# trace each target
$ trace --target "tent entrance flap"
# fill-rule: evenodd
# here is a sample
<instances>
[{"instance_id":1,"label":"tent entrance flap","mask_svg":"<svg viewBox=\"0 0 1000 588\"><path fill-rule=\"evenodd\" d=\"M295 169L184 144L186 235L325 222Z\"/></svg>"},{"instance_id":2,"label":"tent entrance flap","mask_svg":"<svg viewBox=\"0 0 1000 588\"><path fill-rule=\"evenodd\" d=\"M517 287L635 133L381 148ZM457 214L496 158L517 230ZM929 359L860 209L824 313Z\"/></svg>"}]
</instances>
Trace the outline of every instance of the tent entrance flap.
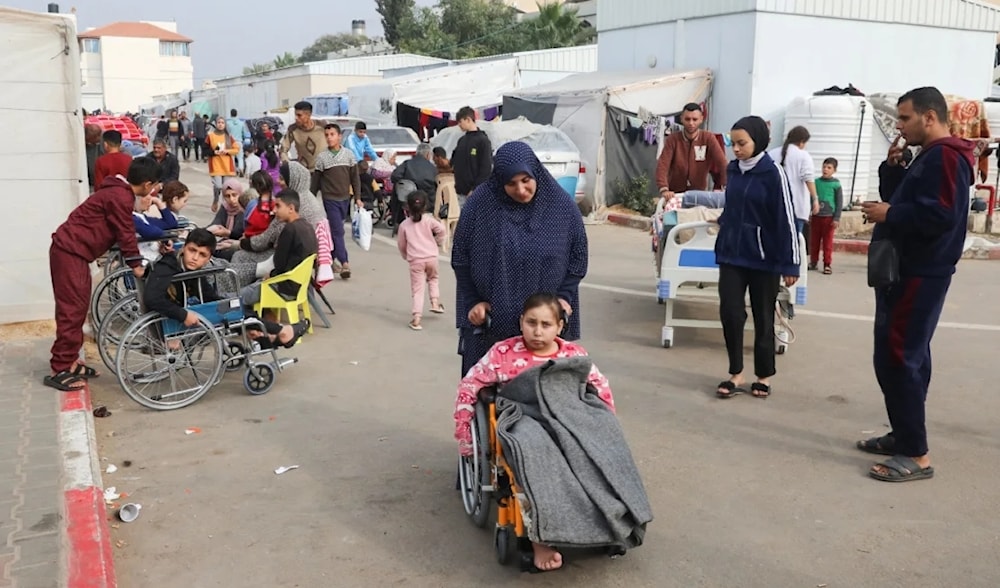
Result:
<instances>
[{"instance_id":1,"label":"tent entrance flap","mask_svg":"<svg viewBox=\"0 0 1000 588\"><path fill-rule=\"evenodd\" d=\"M605 204L610 206L621 203L621 195L616 188L620 181L626 183L643 176L647 178L647 193L651 199L657 195L655 176L658 148L658 143L662 141L662 136L652 140L658 127L645 124L633 113L608 105L605 118L604 149L605 158L603 175Z\"/></svg>"}]
</instances>

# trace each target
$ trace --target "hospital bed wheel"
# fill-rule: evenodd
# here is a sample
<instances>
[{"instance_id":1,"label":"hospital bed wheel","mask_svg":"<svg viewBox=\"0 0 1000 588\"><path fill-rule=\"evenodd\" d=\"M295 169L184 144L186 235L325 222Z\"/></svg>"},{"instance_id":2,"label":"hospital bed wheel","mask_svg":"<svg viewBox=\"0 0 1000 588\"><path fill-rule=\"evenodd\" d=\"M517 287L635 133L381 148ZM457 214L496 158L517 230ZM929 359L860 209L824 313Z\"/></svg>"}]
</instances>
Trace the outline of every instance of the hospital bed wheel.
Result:
<instances>
[{"instance_id":1,"label":"hospital bed wheel","mask_svg":"<svg viewBox=\"0 0 1000 588\"><path fill-rule=\"evenodd\" d=\"M185 407L197 401L220 380L224 362L223 339L212 324L203 319L193 327L184 328L171 319L152 312L139 317L124 335L116 357L116 371L119 383L128 396L145 407L157 410L169 410Z\"/></svg>"},{"instance_id":2,"label":"hospital bed wheel","mask_svg":"<svg viewBox=\"0 0 1000 588\"><path fill-rule=\"evenodd\" d=\"M673 344L673 335L674 335L672 327L663 327L661 333L661 342L663 347L667 349L671 348Z\"/></svg>"},{"instance_id":3,"label":"hospital bed wheel","mask_svg":"<svg viewBox=\"0 0 1000 588\"><path fill-rule=\"evenodd\" d=\"M246 350L242 344L234 341L227 341L224 348L225 355L226 359L225 364L225 372L231 372L239 370L244 364L246 360Z\"/></svg>"},{"instance_id":4,"label":"hospital bed wheel","mask_svg":"<svg viewBox=\"0 0 1000 588\"><path fill-rule=\"evenodd\" d=\"M273 386L275 380L276 372L275 368L269 363L259 363L251 366L247 369L244 375L244 385L247 391L253 395L262 395L268 393Z\"/></svg>"},{"instance_id":5,"label":"hospital bed wheel","mask_svg":"<svg viewBox=\"0 0 1000 588\"><path fill-rule=\"evenodd\" d=\"M497 526L495 530L494 537L494 543L497 560L500 565L507 565L510 561L511 555L511 548L510 529L507 527L501 527Z\"/></svg>"},{"instance_id":6,"label":"hospital bed wheel","mask_svg":"<svg viewBox=\"0 0 1000 588\"><path fill-rule=\"evenodd\" d=\"M105 365L113 374L116 370L116 360L120 344L124 335L141 314L137 298L134 294L119 301L104 316L97 333L96 340L100 357Z\"/></svg>"}]
</instances>

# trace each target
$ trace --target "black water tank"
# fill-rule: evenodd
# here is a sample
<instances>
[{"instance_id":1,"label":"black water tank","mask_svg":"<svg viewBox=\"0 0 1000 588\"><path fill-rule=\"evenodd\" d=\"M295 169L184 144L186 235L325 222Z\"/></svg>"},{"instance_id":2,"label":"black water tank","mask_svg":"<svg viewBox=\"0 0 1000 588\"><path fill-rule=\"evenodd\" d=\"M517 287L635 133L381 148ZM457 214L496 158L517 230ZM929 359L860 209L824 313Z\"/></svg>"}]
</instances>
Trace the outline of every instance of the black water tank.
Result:
<instances>
[{"instance_id":1,"label":"black water tank","mask_svg":"<svg viewBox=\"0 0 1000 588\"><path fill-rule=\"evenodd\" d=\"M58 14L59 12L59 5L55 3L49 3L47 9L48 13Z\"/></svg>"}]
</instances>

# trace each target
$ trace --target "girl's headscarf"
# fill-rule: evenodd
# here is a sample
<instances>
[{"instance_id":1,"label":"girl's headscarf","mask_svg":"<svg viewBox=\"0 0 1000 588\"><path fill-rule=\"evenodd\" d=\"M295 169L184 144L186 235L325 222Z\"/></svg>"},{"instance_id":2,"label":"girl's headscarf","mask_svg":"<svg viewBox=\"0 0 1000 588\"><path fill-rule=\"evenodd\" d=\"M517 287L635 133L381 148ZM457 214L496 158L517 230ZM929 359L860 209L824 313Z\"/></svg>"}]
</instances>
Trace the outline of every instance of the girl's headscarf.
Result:
<instances>
[{"instance_id":1,"label":"girl's headscarf","mask_svg":"<svg viewBox=\"0 0 1000 588\"><path fill-rule=\"evenodd\" d=\"M306 167L295 161L289 161L288 166L288 188L298 193L300 197L300 216L314 227L327 218L323 205L310 191L311 175Z\"/></svg>"},{"instance_id":2,"label":"girl's headscarf","mask_svg":"<svg viewBox=\"0 0 1000 588\"><path fill-rule=\"evenodd\" d=\"M765 151L769 144L770 140L770 130L764 120L757 116L747 116L739 120L733 125L732 130L742 130L748 133L750 137L755 143L755 148L752 157L755 157Z\"/></svg>"},{"instance_id":3,"label":"girl's headscarf","mask_svg":"<svg viewBox=\"0 0 1000 588\"><path fill-rule=\"evenodd\" d=\"M398 153L393 149L386 149L381 157L378 158L372 165L372 169L374 170L391 173L396 168L388 161Z\"/></svg>"},{"instance_id":4,"label":"girl's headscarf","mask_svg":"<svg viewBox=\"0 0 1000 588\"><path fill-rule=\"evenodd\" d=\"M227 199L223 199L223 203L227 214L226 228L231 231L237 217L243 214L244 209L240 204L239 198L235 204L231 204ZM227 190L232 190L236 193L238 197L243 195L244 189L240 182L234 178L230 178L223 183L223 193Z\"/></svg>"},{"instance_id":5,"label":"girl's headscarf","mask_svg":"<svg viewBox=\"0 0 1000 588\"><path fill-rule=\"evenodd\" d=\"M307 168L301 164L295 161L290 161L288 164L288 177L285 179L289 189L296 191L300 196L300 198L311 194L310 189L311 177Z\"/></svg>"}]
</instances>

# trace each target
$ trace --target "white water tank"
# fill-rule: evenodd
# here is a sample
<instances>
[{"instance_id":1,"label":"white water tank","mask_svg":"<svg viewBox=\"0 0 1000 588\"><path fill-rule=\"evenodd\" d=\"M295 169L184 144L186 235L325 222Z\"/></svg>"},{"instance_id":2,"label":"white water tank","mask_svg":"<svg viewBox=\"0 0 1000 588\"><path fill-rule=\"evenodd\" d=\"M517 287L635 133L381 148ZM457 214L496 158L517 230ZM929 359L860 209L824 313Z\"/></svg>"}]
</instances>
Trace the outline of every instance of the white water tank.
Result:
<instances>
[{"instance_id":1,"label":"white water tank","mask_svg":"<svg viewBox=\"0 0 1000 588\"><path fill-rule=\"evenodd\" d=\"M823 160L831 156L839 161L836 176L842 183L845 207L853 194L853 202L878 198L877 186L871 186L873 118L871 104L862 97L839 95L835 96L813 96L795 99L787 108L784 121L784 129L786 133L795 126L807 127L811 137L805 148L814 159L817 178L821 172Z\"/></svg>"}]
</instances>

